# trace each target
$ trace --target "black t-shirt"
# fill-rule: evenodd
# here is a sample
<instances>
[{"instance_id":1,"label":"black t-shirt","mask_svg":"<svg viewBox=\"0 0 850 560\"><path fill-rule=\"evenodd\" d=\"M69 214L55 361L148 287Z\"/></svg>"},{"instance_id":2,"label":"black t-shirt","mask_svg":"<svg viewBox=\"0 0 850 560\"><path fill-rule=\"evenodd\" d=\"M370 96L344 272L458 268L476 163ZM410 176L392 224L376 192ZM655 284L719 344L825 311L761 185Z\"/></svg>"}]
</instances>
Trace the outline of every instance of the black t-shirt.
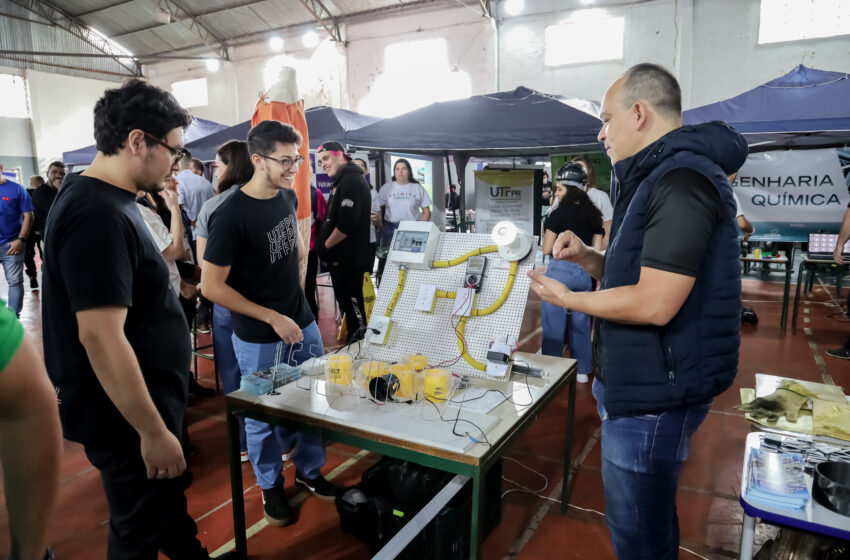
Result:
<instances>
[{"instance_id":1,"label":"black t-shirt","mask_svg":"<svg viewBox=\"0 0 850 560\"><path fill-rule=\"evenodd\" d=\"M699 172L686 168L679 168L668 173L661 178L647 205L645 234L640 266L696 277L702 264L712 236L723 214L723 206L718 192L708 179Z\"/></svg>"},{"instance_id":2,"label":"black t-shirt","mask_svg":"<svg viewBox=\"0 0 850 560\"><path fill-rule=\"evenodd\" d=\"M215 265L231 267L226 283L251 302L274 310L290 318L303 329L314 320L300 285L296 211L297 199L294 190L282 189L271 199L252 198L240 189L218 207L209 219L209 235L204 259ZM279 342L280 338L268 324L233 311L233 331L241 340L253 343Z\"/></svg>"},{"instance_id":3,"label":"black t-shirt","mask_svg":"<svg viewBox=\"0 0 850 560\"><path fill-rule=\"evenodd\" d=\"M597 227L592 226L593 221L590 216L585 214L591 211L596 211L596 207L590 208L583 208L576 204L562 204L550 212L545 221L544 228L551 231L557 235L563 232L569 230L576 234L586 245L591 245L594 234L605 234L600 216Z\"/></svg>"},{"instance_id":4,"label":"black t-shirt","mask_svg":"<svg viewBox=\"0 0 850 560\"><path fill-rule=\"evenodd\" d=\"M352 162L348 162L334 177L333 188L327 207L325 218L321 231L321 239L326 241L335 228L348 236L341 242L329 249L328 258L331 262L341 262L353 267L359 272L367 272L371 260L369 255L371 200L371 193L361 168Z\"/></svg>"},{"instance_id":5,"label":"black t-shirt","mask_svg":"<svg viewBox=\"0 0 850 560\"><path fill-rule=\"evenodd\" d=\"M33 227L35 232L43 233L47 217L50 209L58 193L58 190L46 184L42 184L37 188L32 191L31 195L33 203L34 222Z\"/></svg>"},{"instance_id":6,"label":"black t-shirt","mask_svg":"<svg viewBox=\"0 0 850 560\"><path fill-rule=\"evenodd\" d=\"M103 181L79 175L69 175L55 200L46 224L43 274L42 309L44 352L48 372L56 388L65 437L82 443L105 442L126 436L133 430L107 396L95 375L79 336L75 312L104 307L127 307L124 332L135 354L151 397L169 430L180 438L187 399L191 350L188 328L176 294L171 288L167 267L142 218L133 194Z\"/></svg>"}]
</instances>

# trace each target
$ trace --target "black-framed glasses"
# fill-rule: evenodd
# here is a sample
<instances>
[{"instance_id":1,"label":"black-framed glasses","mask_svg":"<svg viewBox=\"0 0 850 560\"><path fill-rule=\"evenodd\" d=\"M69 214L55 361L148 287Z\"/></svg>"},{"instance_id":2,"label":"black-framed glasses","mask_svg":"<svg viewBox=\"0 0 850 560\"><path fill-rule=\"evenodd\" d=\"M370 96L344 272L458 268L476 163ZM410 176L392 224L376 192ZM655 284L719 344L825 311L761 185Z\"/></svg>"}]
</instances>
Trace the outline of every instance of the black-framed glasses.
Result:
<instances>
[{"instance_id":1,"label":"black-framed glasses","mask_svg":"<svg viewBox=\"0 0 850 560\"><path fill-rule=\"evenodd\" d=\"M294 165L297 169L304 161L304 157L299 155L294 158L295 159L286 157L280 159L269 156L262 155L262 157L276 162L280 164L284 171L289 171Z\"/></svg>"},{"instance_id":2,"label":"black-framed glasses","mask_svg":"<svg viewBox=\"0 0 850 560\"><path fill-rule=\"evenodd\" d=\"M174 162L176 162L183 158L192 157L189 151L183 148L176 148L170 145L164 141L158 138L147 132L143 131L144 135L156 143L160 145L168 150L172 157Z\"/></svg>"}]
</instances>

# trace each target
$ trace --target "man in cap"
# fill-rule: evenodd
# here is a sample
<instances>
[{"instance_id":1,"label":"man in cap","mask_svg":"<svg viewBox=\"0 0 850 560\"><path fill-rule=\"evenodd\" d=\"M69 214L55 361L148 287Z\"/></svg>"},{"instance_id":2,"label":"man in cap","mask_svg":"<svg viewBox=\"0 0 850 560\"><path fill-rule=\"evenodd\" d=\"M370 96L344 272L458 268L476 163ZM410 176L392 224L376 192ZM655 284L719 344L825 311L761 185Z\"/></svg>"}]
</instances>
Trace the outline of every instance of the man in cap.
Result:
<instances>
[{"instance_id":1,"label":"man in cap","mask_svg":"<svg viewBox=\"0 0 850 560\"><path fill-rule=\"evenodd\" d=\"M366 322L362 289L363 272L370 272L369 267L371 261L369 252L371 201L370 190L361 167L354 163L338 142L327 142L318 147L318 163L327 175L333 178L333 185L324 222L315 245L315 252L328 263L336 299L341 311L345 316L349 342L361 338L361 318Z\"/></svg>"}]
</instances>

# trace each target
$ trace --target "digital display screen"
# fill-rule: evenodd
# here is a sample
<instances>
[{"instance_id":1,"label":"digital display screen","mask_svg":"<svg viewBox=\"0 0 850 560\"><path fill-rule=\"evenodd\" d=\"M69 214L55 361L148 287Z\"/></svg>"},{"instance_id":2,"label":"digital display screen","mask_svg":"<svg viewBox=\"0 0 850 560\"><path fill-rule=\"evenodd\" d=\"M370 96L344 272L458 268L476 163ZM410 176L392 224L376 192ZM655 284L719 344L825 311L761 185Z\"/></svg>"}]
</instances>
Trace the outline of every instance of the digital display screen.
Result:
<instances>
[{"instance_id":1,"label":"digital display screen","mask_svg":"<svg viewBox=\"0 0 850 560\"><path fill-rule=\"evenodd\" d=\"M430 232L424 231L420 232L416 231L397 231L395 241L392 249L395 251L400 251L412 253L423 253L425 249Z\"/></svg>"},{"instance_id":2,"label":"digital display screen","mask_svg":"<svg viewBox=\"0 0 850 560\"><path fill-rule=\"evenodd\" d=\"M815 253L832 254L838 239L838 234L809 234L809 240L808 253ZM850 253L850 240L845 245L842 253L846 255L846 254Z\"/></svg>"}]
</instances>

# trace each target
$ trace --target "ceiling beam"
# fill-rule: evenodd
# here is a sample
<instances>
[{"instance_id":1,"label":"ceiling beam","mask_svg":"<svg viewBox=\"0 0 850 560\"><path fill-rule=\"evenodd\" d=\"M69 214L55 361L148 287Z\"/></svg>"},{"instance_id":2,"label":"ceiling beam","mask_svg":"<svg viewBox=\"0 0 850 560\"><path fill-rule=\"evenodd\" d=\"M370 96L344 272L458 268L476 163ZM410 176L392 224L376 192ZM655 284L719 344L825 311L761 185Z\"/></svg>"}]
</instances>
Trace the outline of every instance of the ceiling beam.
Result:
<instances>
[{"instance_id":1,"label":"ceiling beam","mask_svg":"<svg viewBox=\"0 0 850 560\"><path fill-rule=\"evenodd\" d=\"M141 66L134 57L115 52L115 48L107 40L91 30L88 26L66 13L41 0L10 0L14 3L48 21L82 40L97 51L107 55L132 75L142 76Z\"/></svg>"},{"instance_id":2,"label":"ceiling beam","mask_svg":"<svg viewBox=\"0 0 850 560\"><path fill-rule=\"evenodd\" d=\"M188 21L190 30L194 31L205 45L210 47L217 53L219 57L225 60L229 60L228 47L224 40L216 35L211 29L203 24L197 16L191 13L175 0L156 0L156 3L161 10L169 14L172 18L182 22Z\"/></svg>"},{"instance_id":3,"label":"ceiling beam","mask_svg":"<svg viewBox=\"0 0 850 560\"><path fill-rule=\"evenodd\" d=\"M53 26L53 24L47 21L42 21L28 18L21 16L8 13L0 12L0 17L5 17L22 21L30 23L48 26Z\"/></svg>"},{"instance_id":4,"label":"ceiling beam","mask_svg":"<svg viewBox=\"0 0 850 560\"><path fill-rule=\"evenodd\" d=\"M5 54L0 53L0 59L10 60L29 64L40 65L57 68L69 69L70 70L94 73L127 78L132 77L136 77L137 75L129 73L124 73L93 69L87 68L40 61L4 55Z\"/></svg>"},{"instance_id":5,"label":"ceiling beam","mask_svg":"<svg viewBox=\"0 0 850 560\"><path fill-rule=\"evenodd\" d=\"M482 13L482 16L487 18L491 18L491 14L489 6L489 0L479 0L480 5Z\"/></svg>"},{"instance_id":6,"label":"ceiling beam","mask_svg":"<svg viewBox=\"0 0 850 560\"><path fill-rule=\"evenodd\" d=\"M436 8L441 8L455 4L453 0L414 0L402 6L394 8L376 8L345 15L344 22L356 23L373 19L372 15L379 12L388 17L406 13L412 8L426 5ZM256 38L276 32L292 30L304 26L306 22L301 22L227 37L226 40L229 46L233 47L254 42ZM168 54L189 50L197 49L207 46L203 43L195 44L151 53L155 55Z\"/></svg>"},{"instance_id":7,"label":"ceiling beam","mask_svg":"<svg viewBox=\"0 0 850 560\"><path fill-rule=\"evenodd\" d=\"M337 42L343 42L338 23L320 0L300 0L301 4L311 13L316 20L326 31L331 38Z\"/></svg>"},{"instance_id":8,"label":"ceiling beam","mask_svg":"<svg viewBox=\"0 0 850 560\"><path fill-rule=\"evenodd\" d=\"M193 13L192 16L197 19L212 15L258 4L265 2L267 0L252 0L225 7L217 8L202 12ZM152 25L148 25L110 36L113 38L118 38L167 26L178 22L176 19L168 23L157 23Z\"/></svg>"},{"instance_id":9,"label":"ceiling beam","mask_svg":"<svg viewBox=\"0 0 850 560\"><path fill-rule=\"evenodd\" d=\"M42 51L12 50L0 50L0 55L25 56L36 56L82 58L112 58L112 55L91 53L77 53ZM162 60L210 60L212 57L204 56L182 56L176 55L172 56L164 55L141 55L137 57L140 60L147 60L151 59Z\"/></svg>"},{"instance_id":10,"label":"ceiling beam","mask_svg":"<svg viewBox=\"0 0 850 560\"><path fill-rule=\"evenodd\" d=\"M73 17L78 18L97 13L128 4L135 2L135 0L123 0L118 2L83 12L72 14Z\"/></svg>"}]
</instances>

